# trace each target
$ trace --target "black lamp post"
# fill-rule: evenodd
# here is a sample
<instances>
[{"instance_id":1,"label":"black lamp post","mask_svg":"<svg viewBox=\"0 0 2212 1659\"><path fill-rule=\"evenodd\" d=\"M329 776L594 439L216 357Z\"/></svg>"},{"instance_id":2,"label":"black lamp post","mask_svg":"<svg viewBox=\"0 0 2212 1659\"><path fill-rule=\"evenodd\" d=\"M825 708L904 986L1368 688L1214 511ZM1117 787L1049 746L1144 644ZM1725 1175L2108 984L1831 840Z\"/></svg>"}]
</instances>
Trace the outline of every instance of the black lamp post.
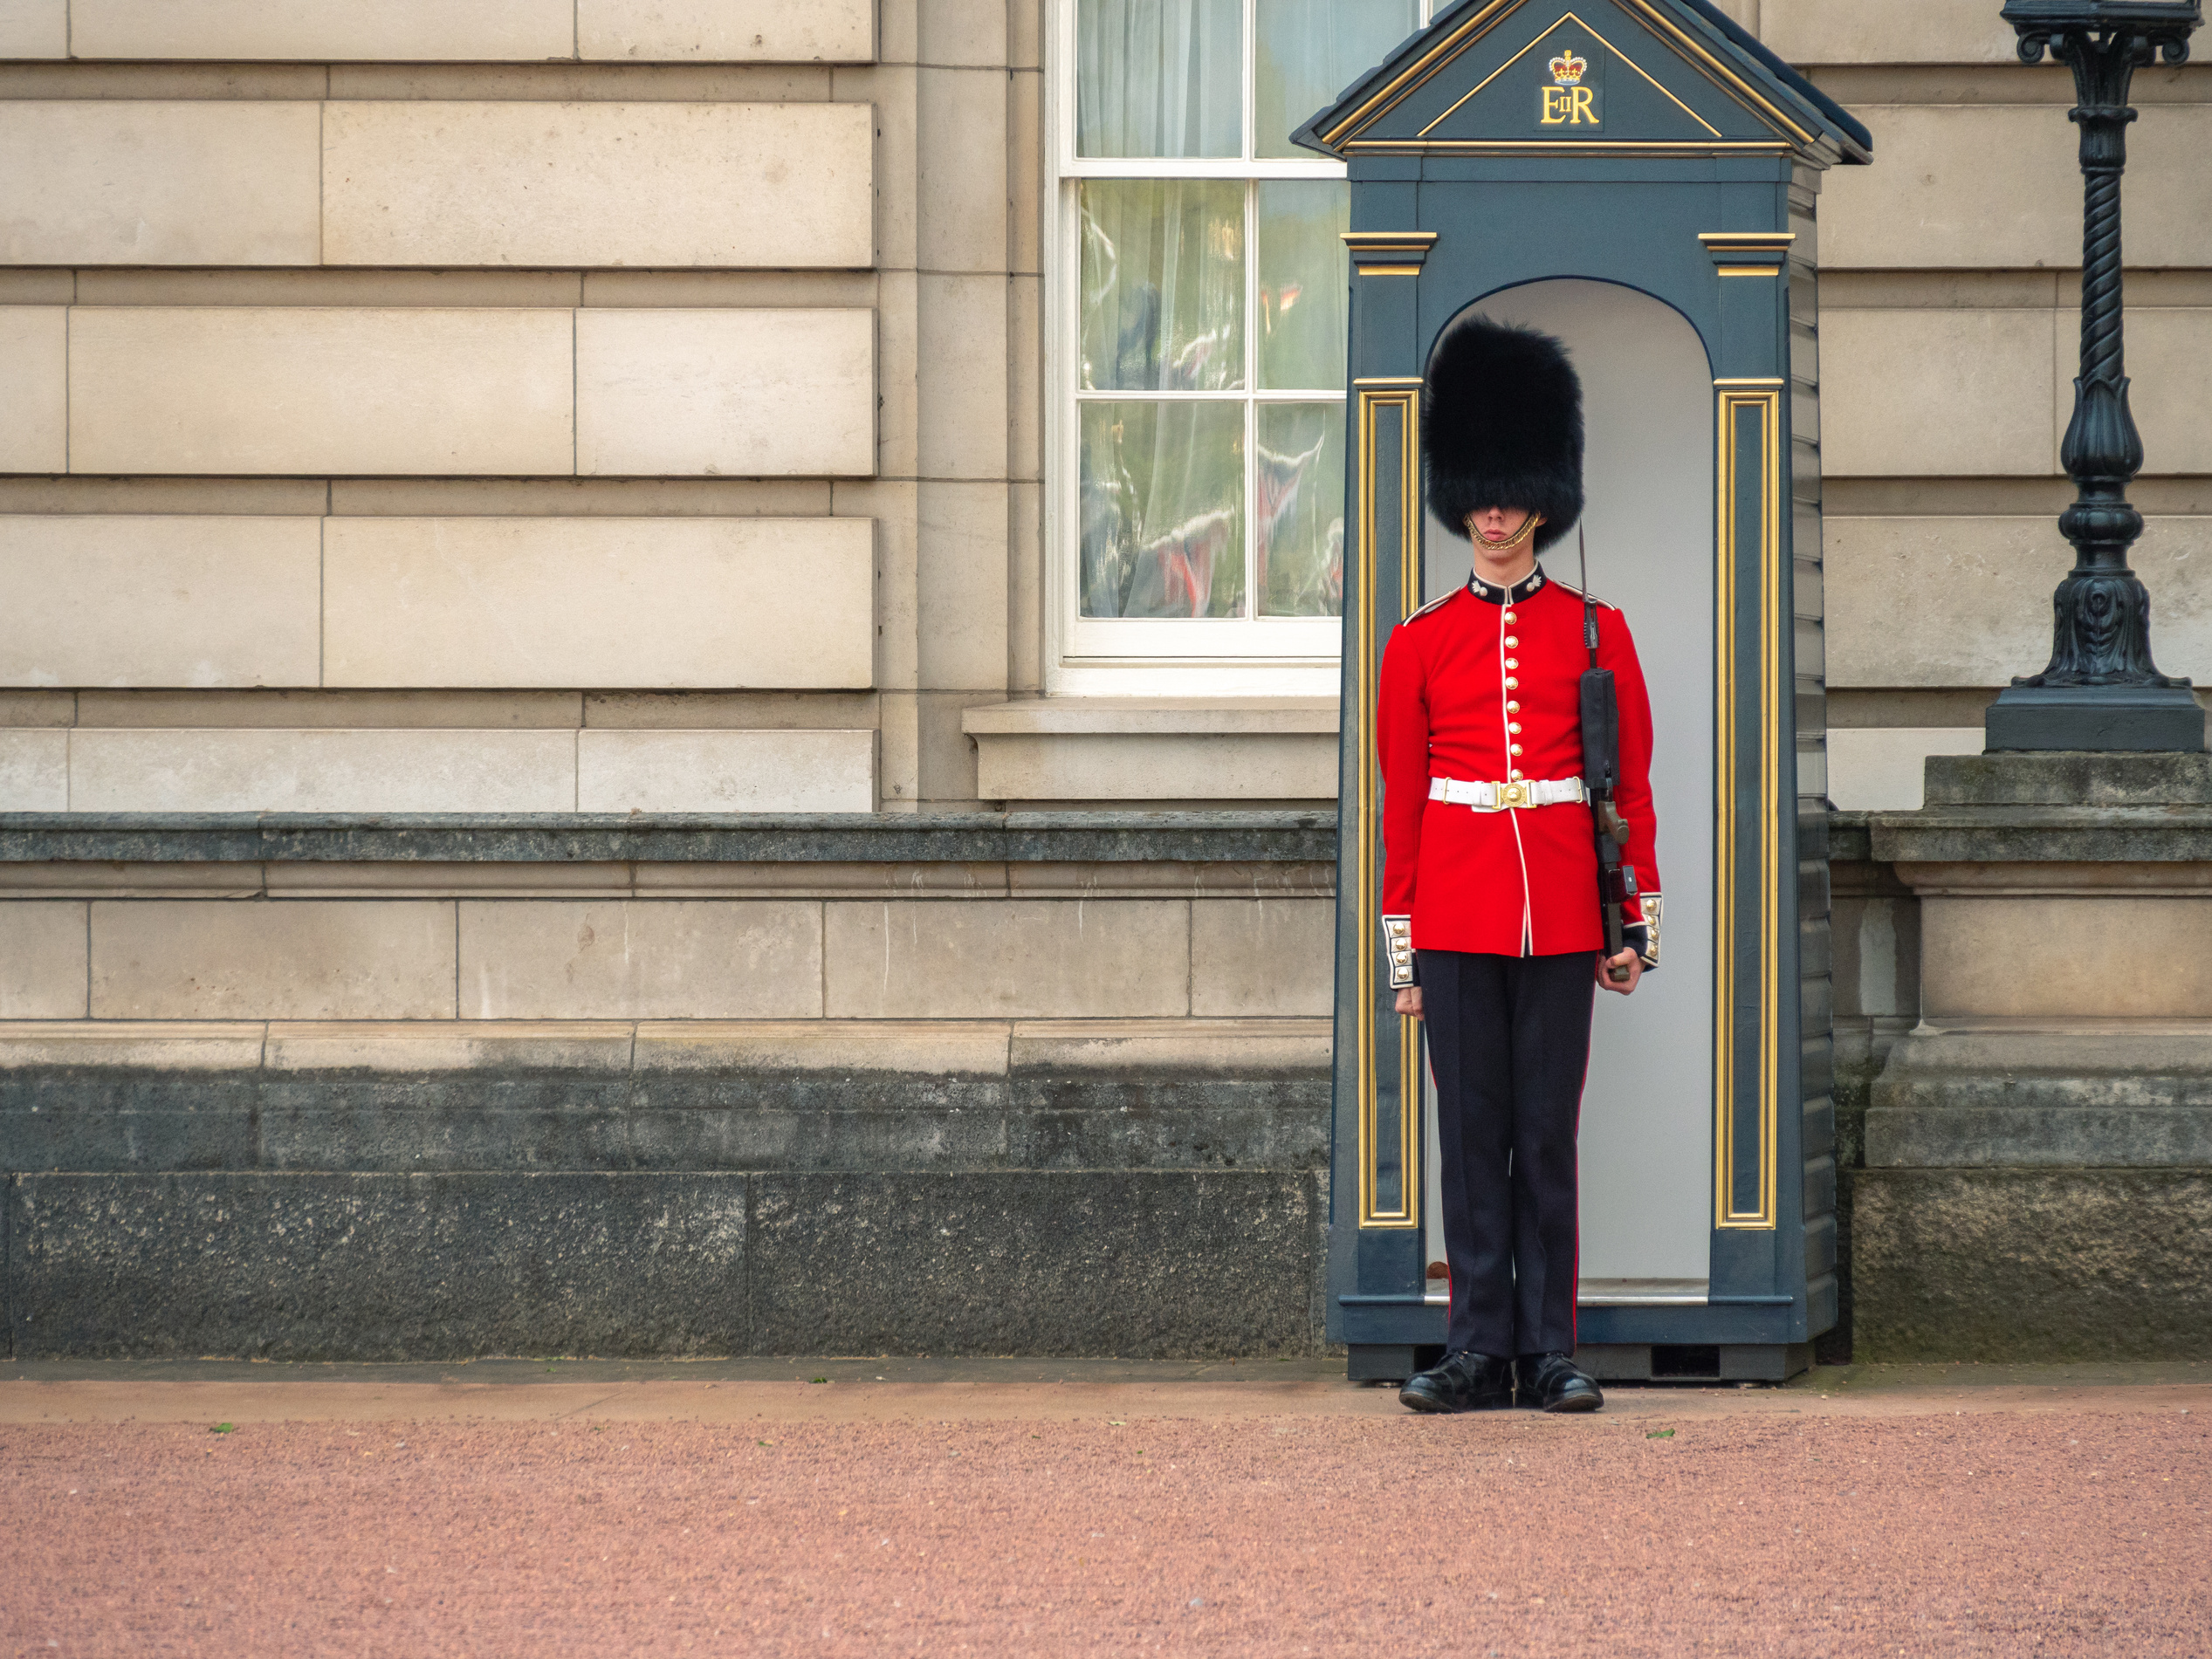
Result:
<instances>
[{"instance_id":1,"label":"black lamp post","mask_svg":"<svg viewBox=\"0 0 2212 1659\"><path fill-rule=\"evenodd\" d=\"M2123 347L2121 199L2126 127L2137 115L2127 101L2133 70L2160 58L2171 65L2187 58L2190 34L2202 22L2201 0L2007 0L2001 16L2016 27L2022 61L2037 64L2047 51L2073 71L2085 197L2079 377L2060 459L2078 492L2057 524L2077 550L2077 561L2054 593L2054 648L2048 668L2003 689L1986 716L1989 750L2203 751L2203 720L2186 679L2160 674L2150 654L2148 593L2126 559L2143 522L2125 491L2143 462L2141 442L2129 410Z\"/></svg>"}]
</instances>

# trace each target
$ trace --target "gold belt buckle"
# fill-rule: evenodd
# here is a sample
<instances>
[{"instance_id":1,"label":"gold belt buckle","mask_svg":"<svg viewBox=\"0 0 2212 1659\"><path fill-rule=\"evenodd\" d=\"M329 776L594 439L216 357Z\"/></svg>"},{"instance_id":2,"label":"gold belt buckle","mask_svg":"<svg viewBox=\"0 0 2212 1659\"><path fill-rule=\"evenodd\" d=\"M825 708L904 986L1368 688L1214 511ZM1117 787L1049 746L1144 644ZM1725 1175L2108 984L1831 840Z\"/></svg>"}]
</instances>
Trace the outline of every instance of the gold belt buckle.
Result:
<instances>
[{"instance_id":1,"label":"gold belt buckle","mask_svg":"<svg viewBox=\"0 0 2212 1659\"><path fill-rule=\"evenodd\" d=\"M1523 808L1531 806L1533 802L1529 785L1524 781L1513 781L1496 785L1497 799L1501 808Z\"/></svg>"}]
</instances>

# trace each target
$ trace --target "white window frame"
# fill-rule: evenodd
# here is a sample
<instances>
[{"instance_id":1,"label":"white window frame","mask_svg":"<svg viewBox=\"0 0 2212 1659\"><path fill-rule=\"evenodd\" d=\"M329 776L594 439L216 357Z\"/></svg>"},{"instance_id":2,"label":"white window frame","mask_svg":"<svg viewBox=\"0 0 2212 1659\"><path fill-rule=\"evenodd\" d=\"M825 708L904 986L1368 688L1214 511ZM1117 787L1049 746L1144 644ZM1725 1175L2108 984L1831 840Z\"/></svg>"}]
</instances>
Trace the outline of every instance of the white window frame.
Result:
<instances>
[{"instance_id":1,"label":"white window frame","mask_svg":"<svg viewBox=\"0 0 2212 1659\"><path fill-rule=\"evenodd\" d=\"M1339 688L1341 618L1082 618L1078 613L1080 422L1076 419L1079 257L1076 186L1083 179L1183 178L1343 180L1347 168L1325 157L1260 159L1086 159L1075 155L1076 0L1052 0L1048 30L1044 120L1048 161L1043 171L1045 449L1044 512L1046 689L1048 695L1156 697L1333 696ZM1256 332L1247 304L1246 389L1232 393L1132 394L1149 399L1313 404L1312 393L1267 393L1256 385ZM1254 151L1256 0L1242 0L1242 106L1246 156ZM1247 189L1245 250L1248 299L1256 256L1254 191ZM1253 500L1254 444L1246 444L1247 515ZM1423 0L1419 12L1425 23L1432 0Z\"/></svg>"}]
</instances>

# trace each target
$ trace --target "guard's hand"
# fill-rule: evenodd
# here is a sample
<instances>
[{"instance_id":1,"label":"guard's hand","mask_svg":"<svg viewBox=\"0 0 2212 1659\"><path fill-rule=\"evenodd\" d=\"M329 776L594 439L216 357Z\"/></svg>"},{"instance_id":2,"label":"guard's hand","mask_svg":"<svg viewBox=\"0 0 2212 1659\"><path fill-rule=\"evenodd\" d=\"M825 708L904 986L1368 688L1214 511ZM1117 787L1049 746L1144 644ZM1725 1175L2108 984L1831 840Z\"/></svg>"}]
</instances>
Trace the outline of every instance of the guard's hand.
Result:
<instances>
[{"instance_id":1,"label":"guard's hand","mask_svg":"<svg viewBox=\"0 0 2212 1659\"><path fill-rule=\"evenodd\" d=\"M1597 984L1604 989L1626 996L1635 990L1643 970L1642 957L1632 946L1609 959L1599 953L1597 959L1596 976ZM1608 976L1608 969L1627 968L1627 978L1624 981L1617 981Z\"/></svg>"},{"instance_id":2,"label":"guard's hand","mask_svg":"<svg viewBox=\"0 0 2212 1659\"><path fill-rule=\"evenodd\" d=\"M1398 989L1395 999L1395 1010L1398 1014L1410 1016L1417 1020L1424 1018L1423 993L1419 986Z\"/></svg>"}]
</instances>

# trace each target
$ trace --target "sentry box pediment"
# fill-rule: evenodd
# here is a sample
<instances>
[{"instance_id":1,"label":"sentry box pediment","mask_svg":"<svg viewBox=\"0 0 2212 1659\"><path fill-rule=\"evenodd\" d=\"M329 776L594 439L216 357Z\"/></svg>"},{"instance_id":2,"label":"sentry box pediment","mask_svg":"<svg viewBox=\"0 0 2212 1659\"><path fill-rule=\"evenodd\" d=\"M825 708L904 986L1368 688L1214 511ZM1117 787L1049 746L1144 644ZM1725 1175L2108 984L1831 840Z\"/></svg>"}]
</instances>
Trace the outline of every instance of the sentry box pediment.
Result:
<instances>
[{"instance_id":1,"label":"sentry box pediment","mask_svg":"<svg viewBox=\"0 0 2212 1659\"><path fill-rule=\"evenodd\" d=\"M1295 135L1298 143L1334 155L1486 154L1798 152L1818 166L1872 158L1866 130L1717 10L1693 0L1467 0L1445 12Z\"/></svg>"},{"instance_id":2,"label":"sentry box pediment","mask_svg":"<svg viewBox=\"0 0 2212 1659\"><path fill-rule=\"evenodd\" d=\"M1786 1375L1838 1317L1827 963L1818 428L1817 198L1825 168L1872 159L1867 131L1703 0L1461 0L1295 134L1349 164L1351 284L1329 1325L1358 1376L1401 1375L1444 1339L1433 1111L1419 1025L1395 1013L1380 949L1381 784L1374 748L1375 680L1388 634L1412 609L1466 579L1467 546L1425 513L1419 417L1425 368L1442 333L1473 312L1542 328L1564 340L1584 382L1590 586L1627 615L1653 696L1663 911L1661 964L1628 1000L1600 995L1581 1129L1580 1345L1600 1375ZM1576 581L1570 537L1547 558L1555 575Z\"/></svg>"}]
</instances>

